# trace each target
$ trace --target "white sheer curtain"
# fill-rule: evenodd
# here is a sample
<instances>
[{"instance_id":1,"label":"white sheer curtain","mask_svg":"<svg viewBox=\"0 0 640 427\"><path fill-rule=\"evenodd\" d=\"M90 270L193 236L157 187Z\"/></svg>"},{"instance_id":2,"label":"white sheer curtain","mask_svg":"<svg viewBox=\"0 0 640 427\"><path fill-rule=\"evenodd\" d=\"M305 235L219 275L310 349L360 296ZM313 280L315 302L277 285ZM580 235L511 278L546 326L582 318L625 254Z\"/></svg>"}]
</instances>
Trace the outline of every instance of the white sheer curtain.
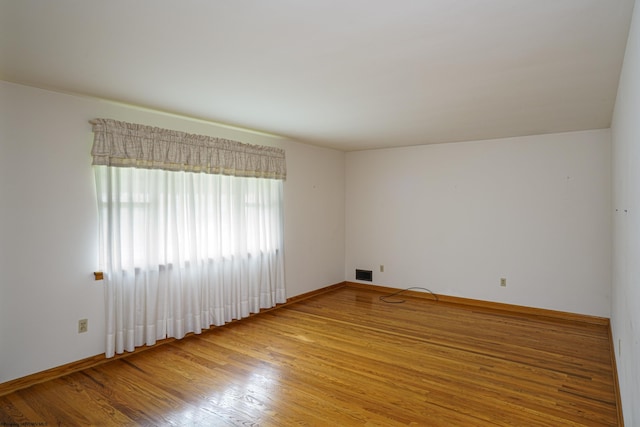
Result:
<instances>
[{"instance_id":1,"label":"white sheer curtain","mask_svg":"<svg viewBox=\"0 0 640 427\"><path fill-rule=\"evenodd\" d=\"M106 357L132 350L137 346L150 345L166 337L182 338L189 332L199 333L212 325L219 325L285 302L282 199L283 195L283 181L279 179L231 176L202 173L94 165L99 213L100 263L105 275L107 324Z\"/></svg>"}]
</instances>

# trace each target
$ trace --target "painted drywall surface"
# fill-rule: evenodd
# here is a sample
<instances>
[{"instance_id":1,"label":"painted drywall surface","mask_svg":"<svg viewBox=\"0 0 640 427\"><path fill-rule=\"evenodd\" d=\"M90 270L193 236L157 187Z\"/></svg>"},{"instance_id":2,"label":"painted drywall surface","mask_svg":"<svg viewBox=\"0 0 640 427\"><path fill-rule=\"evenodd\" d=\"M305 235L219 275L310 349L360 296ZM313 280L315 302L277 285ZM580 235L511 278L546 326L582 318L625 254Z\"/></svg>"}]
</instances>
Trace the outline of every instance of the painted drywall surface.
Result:
<instances>
[{"instance_id":1,"label":"painted drywall surface","mask_svg":"<svg viewBox=\"0 0 640 427\"><path fill-rule=\"evenodd\" d=\"M0 382L99 353L104 340L96 332L104 329L104 312L101 302L103 291L101 284L91 280L97 259L95 198L89 152L91 132L83 114L85 103L78 99L57 96L49 92L32 90L2 83L0 90L2 125L0 129L0 142L4 148L0 160L1 203L0 220L2 255L0 259L0 285L4 307L0 315L0 326L3 330L0 346ZM77 334L77 321L83 318L89 319L89 333ZM70 123L71 116L75 116L76 123Z\"/></svg>"},{"instance_id":2,"label":"painted drywall surface","mask_svg":"<svg viewBox=\"0 0 640 427\"><path fill-rule=\"evenodd\" d=\"M343 281L345 256L344 247L345 223L344 219L345 205L344 195L345 153L301 144L289 146L286 151L288 175L286 184L285 213L286 234L285 245L285 264L287 268L287 296L294 296Z\"/></svg>"},{"instance_id":3,"label":"painted drywall surface","mask_svg":"<svg viewBox=\"0 0 640 427\"><path fill-rule=\"evenodd\" d=\"M611 269L610 130L581 132L347 153L346 172L346 252L345 277L353 281L355 268L373 269L373 283L398 288L420 286L441 294L609 317ZM507 287L500 287L501 277L507 278Z\"/></svg>"},{"instance_id":4,"label":"painted drywall surface","mask_svg":"<svg viewBox=\"0 0 640 427\"><path fill-rule=\"evenodd\" d=\"M626 49L624 64L622 69L612 124L613 158L613 207L614 207L612 312L611 321L625 425L630 426L640 425L640 264L640 184L640 104L640 32L640 8L636 2Z\"/></svg>"},{"instance_id":5,"label":"painted drywall surface","mask_svg":"<svg viewBox=\"0 0 640 427\"><path fill-rule=\"evenodd\" d=\"M238 140L249 143L278 146L286 150L288 175L285 185L285 244L287 293L289 297L342 281L344 272L344 153L305 145L288 140L211 124L95 99L63 94L0 81L0 155L0 383L101 353L104 349L104 324L103 287L92 276L97 264L97 213L90 153L93 136L88 119L103 117ZM89 333L77 334L78 319L89 318Z\"/></svg>"}]
</instances>

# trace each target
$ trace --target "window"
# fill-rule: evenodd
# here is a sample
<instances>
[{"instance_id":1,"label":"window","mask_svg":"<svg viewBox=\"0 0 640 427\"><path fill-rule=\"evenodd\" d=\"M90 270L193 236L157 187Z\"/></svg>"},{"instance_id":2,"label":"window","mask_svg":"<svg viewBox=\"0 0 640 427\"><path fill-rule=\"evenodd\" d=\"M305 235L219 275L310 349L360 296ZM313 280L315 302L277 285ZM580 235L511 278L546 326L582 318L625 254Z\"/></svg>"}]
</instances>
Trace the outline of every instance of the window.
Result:
<instances>
[{"instance_id":1,"label":"window","mask_svg":"<svg viewBox=\"0 0 640 427\"><path fill-rule=\"evenodd\" d=\"M111 239L119 241L116 253L112 253L113 270L138 268L147 269L170 264L183 267L187 261L194 264L216 260L257 256L282 250L281 236L282 232L282 181L276 180L129 168L111 168L104 166L94 166L98 193L98 206L100 217L110 219L102 222L103 234L109 233Z\"/></svg>"},{"instance_id":2,"label":"window","mask_svg":"<svg viewBox=\"0 0 640 427\"><path fill-rule=\"evenodd\" d=\"M283 180L269 177L233 176L203 172L203 167L192 162L177 170L149 168L148 159L124 159L125 166L113 166L119 159L104 161L96 153L104 153L105 148L94 142L94 164L100 231L100 264L105 273L107 324L107 356L132 350L137 346L154 344L156 340L171 337L181 338L188 332L198 333L212 325L220 325L285 301L283 233ZM145 150L130 138L132 125L115 122L116 131L125 134L120 146L108 132L105 138L112 138L111 151L133 153L135 157ZM212 145L207 139L204 149L210 149ZM176 169L176 163L172 161L169 168ZM142 127L146 136L150 128ZM154 141L144 147L153 147Z\"/></svg>"}]
</instances>

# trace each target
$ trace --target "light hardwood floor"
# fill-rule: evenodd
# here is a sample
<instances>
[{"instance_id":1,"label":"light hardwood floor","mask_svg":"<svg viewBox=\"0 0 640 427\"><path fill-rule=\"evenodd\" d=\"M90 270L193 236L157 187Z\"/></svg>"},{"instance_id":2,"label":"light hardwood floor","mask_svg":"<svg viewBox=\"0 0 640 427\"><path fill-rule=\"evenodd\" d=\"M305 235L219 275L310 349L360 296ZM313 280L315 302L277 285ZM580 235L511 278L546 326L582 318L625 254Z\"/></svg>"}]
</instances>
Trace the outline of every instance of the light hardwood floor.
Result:
<instances>
[{"instance_id":1,"label":"light hardwood floor","mask_svg":"<svg viewBox=\"0 0 640 427\"><path fill-rule=\"evenodd\" d=\"M608 326L538 317L407 297L404 304L387 304L379 300L379 290L344 287L194 336L166 344L0 397L0 426L24 425L101 426L147 425L152 426L402 426L618 426Z\"/></svg>"}]
</instances>

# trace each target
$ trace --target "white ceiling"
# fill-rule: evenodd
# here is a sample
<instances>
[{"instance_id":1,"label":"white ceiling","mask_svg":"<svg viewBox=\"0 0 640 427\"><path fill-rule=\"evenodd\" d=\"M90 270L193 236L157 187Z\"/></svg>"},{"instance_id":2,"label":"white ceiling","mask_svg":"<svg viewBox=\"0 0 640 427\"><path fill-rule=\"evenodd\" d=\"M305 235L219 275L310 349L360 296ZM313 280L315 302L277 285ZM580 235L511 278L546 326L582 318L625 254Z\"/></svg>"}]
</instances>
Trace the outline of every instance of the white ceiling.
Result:
<instances>
[{"instance_id":1,"label":"white ceiling","mask_svg":"<svg viewBox=\"0 0 640 427\"><path fill-rule=\"evenodd\" d=\"M303 142L349 150L507 137L609 127L634 0L209 0L0 0L0 79L56 90L89 95L290 137Z\"/></svg>"}]
</instances>

